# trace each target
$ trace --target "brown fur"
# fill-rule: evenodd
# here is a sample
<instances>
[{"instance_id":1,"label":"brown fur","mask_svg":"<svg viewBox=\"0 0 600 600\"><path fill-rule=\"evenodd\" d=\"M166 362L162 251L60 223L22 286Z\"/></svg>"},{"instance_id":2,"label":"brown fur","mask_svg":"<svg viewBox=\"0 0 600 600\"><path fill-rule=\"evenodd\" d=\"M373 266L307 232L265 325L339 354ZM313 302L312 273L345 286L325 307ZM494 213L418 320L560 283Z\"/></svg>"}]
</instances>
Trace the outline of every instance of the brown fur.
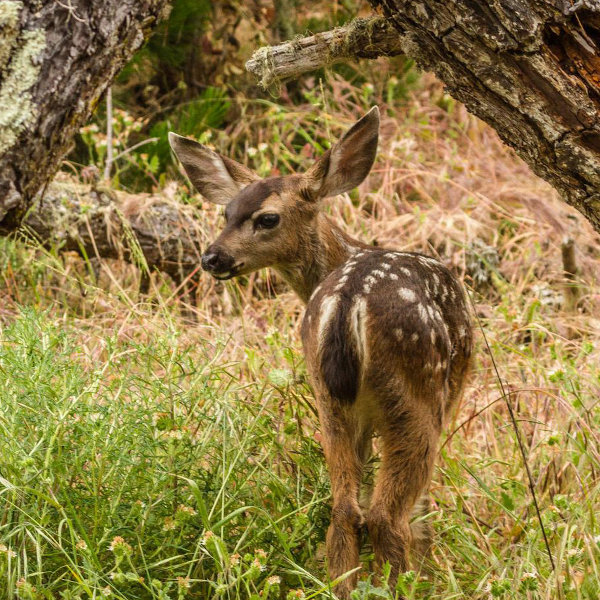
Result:
<instances>
[{"instance_id":1,"label":"brown fur","mask_svg":"<svg viewBox=\"0 0 600 600\"><path fill-rule=\"evenodd\" d=\"M426 494L433 468L439 437L448 415L462 393L471 357L472 327L462 286L440 262L423 255L370 247L346 235L319 210L319 199L348 190L366 177L375 156L379 113L372 109L304 176L297 175L247 184L247 172L241 171L245 184L228 200L226 228L206 252L220 257L221 270L211 265L213 276L225 278L272 265L307 305L302 327L302 340L322 430L323 448L330 475L333 501L331 522L326 539L330 578L334 579L359 566L360 530L366 524L378 563L391 562L392 584L400 572L408 570L411 545L421 561L431 545L431 529L422 521L411 530L411 515L427 510ZM381 464L368 510L363 511L358 503L363 470L370 453L373 433L380 434ZM187 164L186 170L202 180L195 183L204 191L212 173L203 174L208 160L202 155L201 170ZM358 580L355 573L336 586L336 594L347 599ZM271 230L258 228L260 214L278 214L281 222ZM222 179L219 191L237 186L225 177L236 172L228 162L226 168L216 167ZM191 147L187 144L181 160L189 160Z\"/></svg>"},{"instance_id":2,"label":"brown fur","mask_svg":"<svg viewBox=\"0 0 600 600\"><path fill-rule=\"evenodd\" d=\"M394 253L378 248L356 248L358 255L349 254L349 260L329 274L307 304L302 333L308 369L315 391L323 435L323 444L332 480L334 514L347 515L333 517L327 538L331 578L336 577L359 565L355 548L359 538L358 524L365 520L378 562L390 561L392 568L392 581L409 567L408 551L413 539L409 523L412 513L430 481L440 433L448 415L461 393L470 360L472 340L470 319L461 286L443 265L428 257L410 253ZM363 466L364 446L374 431L380 434L382 462L368 511L363 515L357 503ZM337 384L331 382L332 363L337 362L337 377L358 376L355 402L333 394ZM323 306L333 297L339 298L339 311L331 318L330 327L337 332L319 339ZM363 339L349 323L348 306L359 298L365 301ZM420 535L414 540L417 553L423 555L431 544L426 527L421 527ZM355 371L344 368L349 347L355 348L351 355L360 357ZM339 594L346 597L357 581L355 575L340 585ZM351 264L344 283L338 287L344 276L344 265ZM340 325L338 315L345 315L346 323Z\"/></svg>"}]
</instances>

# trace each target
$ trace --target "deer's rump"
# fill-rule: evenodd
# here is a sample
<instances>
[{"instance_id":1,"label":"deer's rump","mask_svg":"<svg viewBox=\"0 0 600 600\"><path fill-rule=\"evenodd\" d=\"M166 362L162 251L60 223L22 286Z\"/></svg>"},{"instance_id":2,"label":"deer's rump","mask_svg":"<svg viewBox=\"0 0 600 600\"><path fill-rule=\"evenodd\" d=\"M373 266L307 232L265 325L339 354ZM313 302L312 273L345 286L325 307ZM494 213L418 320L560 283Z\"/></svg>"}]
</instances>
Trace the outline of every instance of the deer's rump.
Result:
<instances>
[{"instance_id":1,"label":"deer's rump","mask_svg":"<svg viewBox=\"0 0 600 600\"><path fill-rule=\"evenodd\" d=\"M367 248L355 254L345 263L330 274L313 294L308 303L302 330L303 342L309 356L316 356L316 364L308 366L313 376L322 381L330 396L343 404L353 404L362 388L367 388L385 396L390 391L378 388L395 386L397 392L429 399L442 408L440 414L444 414L452 400L452 381L467 368L472 345L471 322L462 287L446 267L433 258L420 254Z\"/></svg>"}]
</instances>

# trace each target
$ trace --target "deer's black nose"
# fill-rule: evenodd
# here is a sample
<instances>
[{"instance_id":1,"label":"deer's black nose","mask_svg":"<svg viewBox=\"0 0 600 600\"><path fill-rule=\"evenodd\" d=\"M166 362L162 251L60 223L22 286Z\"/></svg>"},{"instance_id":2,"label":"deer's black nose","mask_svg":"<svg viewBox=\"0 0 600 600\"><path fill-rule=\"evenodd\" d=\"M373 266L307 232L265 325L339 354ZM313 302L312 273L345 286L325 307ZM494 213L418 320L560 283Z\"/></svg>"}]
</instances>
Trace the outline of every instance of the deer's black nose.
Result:
<instances>
[{"instance_id":1,"label":"deer's black nose","mask_svg":"<svg viewBox=\"0 0 600 600\"><path fill-rule=\"evenodd\" d=\"M218 252L211 251L207 251L206 253L202 255L201 262L203 270L208 271L214 271L218 265L219 261L219 256Z\"/></svg>"},{"instance_id":2,"label":"deer's black nose","mask_svg":"<svg viewBox=\"0 0 600 600\"><path fill-rule=\"evenodd\" d=\"M208 272L215 276L219 274L228 272L233 266L235 261L233 257L231 256L220 247L210 246L203 255L201 259L202 268Z\"/></svg>"}]
</instances>

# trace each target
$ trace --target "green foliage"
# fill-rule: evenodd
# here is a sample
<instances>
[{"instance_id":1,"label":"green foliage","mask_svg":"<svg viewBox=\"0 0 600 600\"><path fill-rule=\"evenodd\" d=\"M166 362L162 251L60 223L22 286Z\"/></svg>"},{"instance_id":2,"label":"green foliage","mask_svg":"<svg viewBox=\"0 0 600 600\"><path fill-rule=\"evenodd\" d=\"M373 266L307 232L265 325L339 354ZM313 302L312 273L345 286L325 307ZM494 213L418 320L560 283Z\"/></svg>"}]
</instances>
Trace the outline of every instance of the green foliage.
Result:
<instances>
[{"instance_id":1,"label":"green foliage","mask_svg":"<svg viewBox=\"0 0 600 600\"><path fill-rule=\"evenodd\" d=\"M190 136L204 142L209 140L211 131L222 127L231 104L225 91L217 88L209 87L201 93L197 99L180 105L173 110L168 119L158 121L150 128L149 135L157 140L148 150L151 160L155 160L157 165L156 172L163 173L172 162L170 148L167 135L170 130L176 131L179 135Z\"/></svg>"},{"instance_id":2,"label":"green foliage","mask_svg":"<svg viewBox=\"0 0 600 600\"><path fill-rule=\"evenodd\" d=\"M319 448L302 437L298 429L286 430L284 441L275 437L281 417L272 398L276 390L259 382L241 385L234 365L220 367L214 363L224 343L216 339L202 347L183 344L177 331L166 331L151 344L122 341L117 336L93 340L81 347L75 332L46 313L24 310L19 318L1 332L0 369L3 389L0 407L0 587L24 598L62 597L71 599L97 597L179 599L215 595L276 597L281 584L293 588L310 583L297 565L309 565L323 536L325 519L314 514L325 509L326 479ZM303 452L289 453L296 446Z\"/></svg>"},{"instance_id":3,"label":"green foliage","mask_svg":"<svg viewBox=\"0 0 600 600\"><path fill-rule=\"evenodd\" d=\"M211 14L212 4L209 0L174 0L168 19L159 25L143 48L139 50L119 75L117 83L128 88L135 82L144 85L154 85L159 87L163 93L169 92L179 81L184 82L190 70L185 68L190 64L190 58L200 51L199 44L200 36L207 28L208 20Z\"/></svg>"}]
</instances>

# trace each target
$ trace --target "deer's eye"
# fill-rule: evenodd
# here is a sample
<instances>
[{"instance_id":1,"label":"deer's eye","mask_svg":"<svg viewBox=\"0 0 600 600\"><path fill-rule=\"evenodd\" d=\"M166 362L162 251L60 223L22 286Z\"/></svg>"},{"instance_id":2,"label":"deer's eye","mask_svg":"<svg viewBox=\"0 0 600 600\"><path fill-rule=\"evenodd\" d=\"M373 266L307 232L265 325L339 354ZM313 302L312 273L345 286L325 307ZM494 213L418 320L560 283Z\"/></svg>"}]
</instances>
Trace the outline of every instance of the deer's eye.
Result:
<instances>
[{"instance_id":1,"label":"deer's eye","mask_svg":"<svg viewBox=\"0 0 600 600\"><path fill-rule=\"evenodd\" d=\"M270 229L275 227L279 223L280 219L279 214L266 213L259 216L255 221L255 227L258 229Z\"/></svg>"}]
</instances>

